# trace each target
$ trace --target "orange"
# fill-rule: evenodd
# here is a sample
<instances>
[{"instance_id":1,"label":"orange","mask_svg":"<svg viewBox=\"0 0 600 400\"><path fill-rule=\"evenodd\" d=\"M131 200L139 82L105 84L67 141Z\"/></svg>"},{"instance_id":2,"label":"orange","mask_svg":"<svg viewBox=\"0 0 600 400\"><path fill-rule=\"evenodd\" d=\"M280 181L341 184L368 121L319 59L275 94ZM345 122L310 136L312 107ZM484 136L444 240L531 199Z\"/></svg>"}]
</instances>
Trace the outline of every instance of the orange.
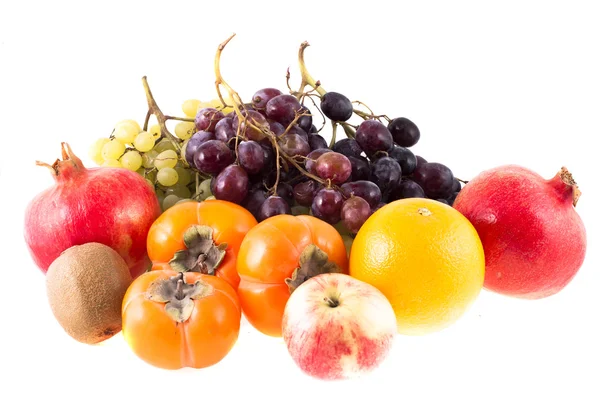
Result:
<instances>
[{"instance_id":1,"label":"orange","mask_svg":"<svg viewBox=\"0 0 600 400\"><path fill-rule=\"evenodd\" d=\"M472 224L459 212L450 206L434 200L419 198L396 200L384 206L370 216L358 232L351 249L349 268L350 275L379 289L389 300L395 311L399 334L419 335L442 330L457 321L475 300L483 287L485 266L482 243Z\"/></svg>"}]
</instances>

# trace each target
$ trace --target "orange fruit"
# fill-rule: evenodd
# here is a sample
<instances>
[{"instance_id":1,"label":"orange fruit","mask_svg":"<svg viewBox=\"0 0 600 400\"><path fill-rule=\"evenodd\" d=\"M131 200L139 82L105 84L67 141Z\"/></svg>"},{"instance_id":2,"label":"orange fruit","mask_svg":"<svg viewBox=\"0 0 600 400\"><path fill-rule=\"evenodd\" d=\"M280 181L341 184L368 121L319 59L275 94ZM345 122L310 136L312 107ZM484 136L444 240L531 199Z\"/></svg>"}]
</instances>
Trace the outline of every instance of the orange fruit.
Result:
<instances>
[{"instance_id":1,"label":"orange fruit","mask_svg":"<svg viewBox=\"0 0 600 400\"><path fill-rule=\"evenodd\" d=\"M350 275L379 289L389 300L395 311L399 334L418 335L442 330L460 318L478 296L483 286L485 266L483 247L475 228L462 214L450 206L434 200L419 198L396 200L384 206L371 215L358 232L351 249L349 269Z\"/></svg>"}]
</instances>

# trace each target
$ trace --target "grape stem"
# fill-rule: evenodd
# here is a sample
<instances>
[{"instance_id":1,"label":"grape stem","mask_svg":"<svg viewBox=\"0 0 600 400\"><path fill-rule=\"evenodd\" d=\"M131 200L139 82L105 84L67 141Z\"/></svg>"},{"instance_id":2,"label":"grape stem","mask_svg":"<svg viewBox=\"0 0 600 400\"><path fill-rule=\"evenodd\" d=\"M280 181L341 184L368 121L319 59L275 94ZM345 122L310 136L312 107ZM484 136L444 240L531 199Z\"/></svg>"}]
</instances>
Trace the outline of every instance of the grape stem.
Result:
<instances>
[{"instance_id":1,"label":"grape stem","mask_svg":"<svg viewBox=\"0 0 600 400\"><path fill-rule=\"evenodd\" d=\"M310 85L314 89L322 96L327 93L323 88L320 83L320 81L317 81L311 76L306 67L304 59L304 52L306 48L311 45L306 41L301 44L298 55L299 65L301 76L301 82L297 97L299 101L306 85Z\"/></svg>"},{"instance_id":2,"label":"grape stem","mask_svg":"<svg viewBox=\"0 0 600 400\"><path fill-rule=\"evenodd\" d=\"M146 126L151 113L157 118L161 133L161 138L167 138L174 146L178 155L182 154L181 153L181 147L177 138L169 132L166 126L166 121L167 119L158 106L153 96L147 81L147 77L143 75L142 81L146 95L149 109L146 119L145 126Z\"/></svg>"},{"instance_id":3,"label":"grape stem","mask_svg":"<svg viewBox=\"0 0 600 400\"><path fill-rule=\"evenodd\" d=\"M332 125L332 135L331 140L329 146L330 149L333 148L333 147L336 142L337 123L335 121L331 121Z\"/></svg>"},{"instance_id":4,"label":"grape stem","mask_svg":"<svg viewBox=\"0 0 600 400\"><path fill-rule=\"evenodd\" d=\"M166 115L164 116L165 120L175 120L187 122L195 122L195 119L193 118L182 117L170 116Z\"/></svg>"},{"instance_id":5,"label":"grape stem","mask_svg":"<svg viewBox=\"0 0 600 400\"><path fill-rule=\"evenodd\" d=\"M242 113L239 106L244 104L240 96L223 78L220 69L220 60L222 52L227 44L232 40L236 33L233 33L229 38L219 45L215 56L214 67L216 79L215 82L217 93L224 107L228 106L223 98L220 87L222 85L227 91L233 102L233 107L239 120L238 127L238 132L236 132L236 157L237 155L238 139L240 136L240 128L243 122L246 127L250 127L263 132L270 140L275 148L276 156L276 179L272 191L274 195L277 191L277 187L280 178L279 147L277 143L275 135L270 130L266 131L263 127L258 127L250 121Z\"/></svg>"}]
</instances>

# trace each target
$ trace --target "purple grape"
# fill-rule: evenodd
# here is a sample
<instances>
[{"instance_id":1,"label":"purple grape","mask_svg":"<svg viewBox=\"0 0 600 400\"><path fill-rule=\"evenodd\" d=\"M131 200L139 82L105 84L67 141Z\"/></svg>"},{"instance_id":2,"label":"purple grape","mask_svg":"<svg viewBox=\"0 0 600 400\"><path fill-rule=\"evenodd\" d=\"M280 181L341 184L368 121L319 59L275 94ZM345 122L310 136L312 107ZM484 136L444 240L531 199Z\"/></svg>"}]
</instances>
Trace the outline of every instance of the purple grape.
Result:
<instances>
[{"instance_id":1,"label":"purple grape","mask_svg":"<svg viewBox=\"0 0 600 400\"><path fill-rule=\"evenodd\" d=\"M352 165L348 158L342 154L339 153L333 152L327 152L321 155L315 162L315 170L317 175L322 179L329 180L334 184L340 184L346 181L351 176L352 170Z\"/></svg>"},{"instance_id":2,"label":"purple grape","mask_svg":"<svg viewBox=\"0 0 600 400\"><path fill-rule=\"evenodd\" d=\"M372 208L371 213L371 215L381 208L385 206L387 204L382 202L380 203L374 208Z\"/></svg>"},{"instance_id":3,"label":"purple grape","mask_svg":"<svg viewBox=\"0 0 600 400\"><path fill-rule=\"evenodd\" d=\"M359 145L356 140L347 138L345 138L338 141L333 145L332 150L345 155L348 157L352 156L353 157L361 157L363 150Z\"/></svg>"},{"instance_id":4,"label":"purple grape","mask_svg":"<svg viewBox=\"0 0 600 400\"><path fill-rule=\"evenodd\" d=\"M311 128L312 124L312 116L309 109L306 106L302 105L301 108L301 112L305 114L299 118L297 122L298 126L306 132L309 132Z\"/></svg>"},{"instance_id":5,"label":"purple grape","mask_svg":"<svg viewBox=\"0 0 600 400\"><path fill-rule=\"evenodd\" d=\"M266 173L272 170L275 166L275 153L271 145L265 145L261 144L262 149L264 153L263 155L264 161L263 173Z\"/></svg>"},{"instance_id":6,"label":"purple grape","mask_svg":"<svg viewBox=\"0 0 600 400\"><path fill-rule=\"evenodd\" d=\"M215 140L215 134L211 132L203 131L198 131L190 138L186 146L185 153L185 158L189 165L195 166L194 160L194 156L197 151L198 147L203 143L209 140Z\"/></svg>"},{"instance_id":7,"label":"purple grape","mask_svg":"<svg viewBox=\"0 0 600 400\"><path fill-rule=\"evenodd\" d=\"M452 191L455 192L460 192L462 188L461 182L456 178L454 178L453 182L453 186Z\"/></svg>"},{"instance_id":8,"label":"purple grape","mask_svg":"<svg viewBox=\"0 0 600 400\"><path fill-rule=\"evenodd\" d=\"M284 182L279 182L277 188L276 195L277 195L285 200L291 208L294 204L294 195L292 186Z\"/></svg>"},{"instance_id":9,"label":"purple grape","mask_svg":"<svg viewBox=\"0 0 600 400\"><path fill-rule=\"evenodd\" d=\"M457 196L458 196L459 192L455 192L446 199L448 205L453 206L453 204Z\"/></svg>"},{"instance_id":10,"label":"purple grape","mask_svg":"<svg viewBox=\"0 0 600 400\"><path fill-rule=\"evenodd\" d=\"M262 221L273 216L283 214L291 214L291 208L285 200L279 196L273 195L275 196L269 196L262 204L259 211L258 216L258 221Z\"/></svg>"},{"instance_id":11,"label":"purple grape","mask_svg":"<svg viewBox=\"0 0 600 400\"><path fill-rule=\"evenodd\" d=\"M294 167L293 166L289 166L287 170L283 169L280 170L280 182L290 182L300 176L301 176L300 171ZM282 162L286 162L283 159Z\"/></svg>"},{"instance_id":12,"label":"purple grape","mask_svg":"<svg viewBox=\"0 0 600 400\"><path fill-rule=\"evenodd\" d=\"M292 157L301 156L307 156L310 152L310 147L307 141L306 141L296 134L292 134L288 133L281 140L280 148L287 154Z\"/></svg>"},{"instance_id":13,"label":"purple grape","mask_svg":"<svg viewBox=\"0 0 600 400\"><path fill-rule=\"evenodd\" d=\"M341 220L341 209L344 200L342 195L338 190L325 188L318 192L315 196L311 206L312 215L333 225L337 223Z\"/></svg>"},{"instance_id":14,"label":"purple grape","mask_svg":"<svg viewBox=\"0 0 600 400\"><path fill-rule=\"evenodd\" d=\"M316 175L316 161L321 155L326 153L328 152L332 152L332 150L328 148L323 148L321 149L316 149L312 151L308 154L306 159L305 162L305 167L306 171L312 174Z\"/></svg>"},{"instance_id":15,"label":"purple grape","mask_svg":"<svg viewBox=\"0 0 600 400\"><path fill-rule=\"evenodd\" d=\"M312 125L311 126L309 132L308 130L309 134L314 134L312 133L317 134L318 132L318 130L314 124Z\"/></svg>"},{"instance_id":16,"label":"purple grape","mask_svg":"<svg viewBox=\"0 0 600 400\"><path fill-rule=\"evenodd\" d=\"M401 168L397 161L389 157L381 157L371 164L371 175L370 180L374 182L380 188L382 193L384 196L391 192L395 188L397 187L401 180L402 174Z\"/></svg>"},{"instance_id":17,"label":"purple grape","mask_svg":"<svg viewBox=\"0 0 600 400\"><path fill-rule=\"evenodd\" d=\"M233 153L225 143L217 140L208 140L199 146L194 156L194 164L198 170L206 174L215 175L222 171L227 166L233 163L234 159Z\"/></svg>"},{"instance_id":18,"label":"purple grape","mask_svg":"<svg viewBox=\"0 0 600 400\"><path fill-rule=\"evenodd\" d=\"M420 137L420 132L417 126L413 122L406 118L395 118L388 124L388 128L392 135L395 143L403 147L412 147L419 141Z\"/></svg>"},{"instance_id":19,"label":"purple grape","mask_svg":"<svg viewBox=\"0 0 600 400\"><path fill-rule=\"evenodd\" d=\"M267 120L270 127L270 130L277 136L279 136L285 132L285 127L281 124L280 123L269 119L270 120Z\"/></svg>"},{"instance_id":20,"label":"purple grape","mask_svg":"<svg viewBox=\"0 0 600 400\"><path fill-rule=\"evenodd\" d=\"M359 126L356 132L356 140L360 147L364 150L367 155L375 153L379 151L389 151L393 145L393 139L391 134L387 128L381 122L374 120L364 120Z\"/></svg>"},{"instance_id":21,"label":"purple grape","mask_svg":"<svg viewBox=\"0 0 600 400\"><path fill-rule=\"evenodd\" d=\"M323 114L333 121L347 121L353 115L353 107L351 101L345 96L336 92L328 92L321 97L320 107Z\"/></svg>"},{"instance_id":22,"label":"purple grape","mask_svg":"<svg viewBox=\"0 0 600 400\"><path fill-rule=\"evenodd\" d=\"M214 134L215 138L229 145L230 147L235 144L235 140L230 140L235 138L236 132L232 126L232 118L223 118L216 124Z\"/></svg>"},{"instance_id":23,"label":"purple grape","mask_svg":"<svg viewBox=\"0 0 600 400\"><path fill-rule=\"evenodd\" d=\"M422 187L427 197L434 199L449 197L453 192L454 182L454 177L452 171L442 163L430 162L420 165L418 165L413 174L413 180Z\"/></svg>"},{"instance_id":24,"label":"purple grape","mask_svg":"<svg viewBox=\"0 0 600 400\"><path fill-rule=\"evenodd\" d=\"M257 220L261 206L267 197L266 191L262 189L262 181L260 187L250 190L248 194L242 203L242 206L248 210Z\"/></svg>"},{"instance_id":25,"label":"purple grape","mask_svg":"<svg viewBox=\"0 0 600 400\"><path fill-rule=\"evenodd\" d=\"M447 200L442 198L438 199L435 200L437 201L447 205L449 204Z\"/></svg>"},{"instance_id":26,"label":"purple grape","mask_svg":"<svg viewBox=\"0 0 600 400\"><path fill-rule=\"evenodd\" d=\"M407 176L412 174L415 169L417 165L417 160L415 156L412 151L406 148L398 146L394 146L392 150L388 152L389 157L395 159L399 164L402 170L403 176Z\"/></svg>"},{"instance_id":27,"label":"purple grape","mask_svg":"<svg viewBox=\"0 0 600 400\"><path fill-rule=\"evenodd\" d=\"M395 200L409 198L427 198L421 186L415 182L411 180L407 179L403 179L397 187L393 191L390 196L390 200Z\"/></svg>"},{"instance_id":28,"label":"purple grape","mask_svg":"<svg viewBox=\"0 0 600 400\"><path fill-rule=\"evenodd\" d=\"M293 187L294 199L298 204L306 207L310 207L312 203L317 192L321 190L323 187L320 183L315 181L311 179L297 184Z\"/></svg>"},{"instance_id":29,"label":"purple grape","mask_svg":"<svg viewBox=\"0 0 600 400\"><path fill-rule=\"evenodd\" d=\"M340 188L343 194L347 199L353 196L362 198L368 203L370 207L374 207L381 202L382 196L380 188L374 183L370 181L364 180L359 180L359 181L344 183Z\"/></svg>"},{"instance_id":30,"label":"purple grape","mask_svg":"<svg viewBox=\"0 0 600 400\"><path fill-rule=\"evenodd\" d=\"M262 130L266 130L270 128L269 124L264 115L254 110L244 110L241 114L246 118L240 121L237 115L232 118L232 127L235 132L238 132L238 125L239 129L240 135L244 136L251 140L259 141L265 138L265 134Z\"/></svg>"},{"instance_id":31,"label":"purple grape","mask_svg":"<svg viewBox=\"0 0 600 400\"><path fill-rule=\"evenodd\" d=\"M416 167L420 166L418 165L426 164L427 162L427 160L422 157L418 155L415 156L417 163Z\"/></svg>"},{"instance_id":32,"label":"purple grape","mask_svg":"<svg viewBox=\"0 0 600 400\"><path fill-rule=\"evenodd\" d=\"M295 123L293 126L289 127L287 135L288 134L296 134L298 135L308 143L309 135L302 129L297 125Z\"/></svg>"},{"instance_id":33,"label":"purple grape","mask_svg":"<svg viewBox=\"0 0 600 400\"><path fill-rule=\"evenodd\" d=\"M219 121L225 117L223 113L215 108L207 107L208 108L203 108L198 111L195 118L195 123L197 131L209 131L214 132L216 125Z\"/></svg>"},{"instance_id":34,"label":"purple grape","mask_svg":"<svg viewBox=\"0 0 600 400\"><path fill-rule=\"evenodd\" d=\"M298 100L294 96L287 94L281 94L269 100L266 105L266 113L267 117L287 126L293 121L296 115L301 109L301 105Z\"/></svg>"},{"instance_id":35,"label":"purple grape","mask_svg":"<svg viewBox=\"0 0 600 400\"><path fill-rule=\"evenodd\" d=\"M371 170L369 161L365 158L360 156L358 157L348 156L349 161L351 162L352 168L351 180L354 181L363 180L367 180L370 178Z\"/></svg>"},{"instance_id":36,"label":"purple grape","mask_svg":"<svg viewBox=\"0 0 600 400\"><path fill-rule=\"evenodd\" d=\"M351 232L356 234L371 214L371 208L368 202L364 199L360 197L352 197L343 202L341 213L341 219L345 227Z\"/></svg>"},{"instance_id":37,"label":"purple grape","mask_svg":"<svg viewBox=\"0 0 600 400\"><path fill-rule=\"evenodd\" d=\"M232 202L238 204L242 202L248 193L248 174L240 165L230 165L225 168L213 179L215 183L214 185L213 194L216 199Z\"/></svg>"},{"instance_id":38,"label":"purple grape","mask_svg":"<svg viewBox=\"0 0 600 400\"><path fill-rule=\"evenodd\" d=\"M282 94L281 90L274 88L265 88L260 90L259 90L253 95L252 99L253 107L258 110L265 110L267 102L273 98Z\"/></svg>"},{"instance_id":39,"label":"purple grape","mask_svg":"<svg viewBox=\"0 0 600 400\"><path fill-rule=\"evenodd\" d=\"M252 141L244 141L238 144L238 160L241 166L250 174L256 174L261 171L264 166L265 160L265 153L261 145L256 142Z\"/></svg>"},{"instance_id":40,"label":"purple grape","mask_svg":"<svg viewBox=\"0 0 600 400\"><path fill-rule=\"evenodd\" d=\"M328 148L328 145L325 139L321 136L317 134L315 134L309 136L308 140L311 150L314 150L324 148Z\"/></svg>"}]
</instances>

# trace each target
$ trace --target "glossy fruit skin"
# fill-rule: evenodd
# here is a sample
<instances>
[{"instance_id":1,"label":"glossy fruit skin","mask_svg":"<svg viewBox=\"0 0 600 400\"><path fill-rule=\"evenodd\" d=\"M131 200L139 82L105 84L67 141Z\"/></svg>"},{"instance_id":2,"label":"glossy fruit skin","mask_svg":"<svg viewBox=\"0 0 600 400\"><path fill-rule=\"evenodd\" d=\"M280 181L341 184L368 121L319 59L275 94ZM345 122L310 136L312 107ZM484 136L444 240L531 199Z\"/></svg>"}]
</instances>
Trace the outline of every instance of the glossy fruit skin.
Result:
<instances>
[{"instance_id":1,"label":"glossy fruit skin","mask_svg":"<svg viewBox=\"0 0 600 400\"><path fill-rule=\"evenodd\" d=\"M124 338L135 354L147 363L160 368L174 370L186 367L203 368L216 364L228 354L238 340L241 317L241 308L235 290L224 280L219 277L190 272L184 274L185 282L189 284L199 281L211 286L214 293L199 300L194 300L194 309L189 319L181 323L174 321L165 311L165 305L146 298L145 294L152 283L160 279L167 279L179 274L171 269L161 271L150 271L137 278L128 289L123 300L122 313Z\"/></svg>"},{"instance_id":2,"label":"glossy fruit skin","mask_svg":"<svg viewBox=\"0 0 600 400\"><path fill-rule=\"evenodd\" d=\"M400 146L405 147L412 147L419 141L420 137L420 131L416 125L412 121L408 119L403 117L393 119L388 125L388 128L392 134L394 139L394 142Z\"/></svg>"},{"instance_id":3,"label":"glossy fruit skin","mask_svg":"<svg viewBox=\"0 0 600 400\"><path fill-rule=\"evenodd\" d=\"M320 106L323 113L328 118L334 121L346 121L353 115L353 107L351 102L345 95L335 92L327 92L322 96Z\"/></svg>"},{"instance_id":4,"label":"glossy fruit skin","mask_svg":"<svg viewBox=\"0 0 600 400\"><path fill-rule=\"evenodd\" d=\"M484 171L467 183L458 194L454 202L454 207L469 219L479 234L485 251L486 263L485 287L489 290L509 296L528 299L541 299L558 293L573 279L583 263L586 254L587 240L585 227L573 204L573 188L561 180L560 173L547 180L532 170L516 165L505 165Z\"/></svg>"},{"instance_id":5,"label":"glossy fruit skin","mask_svg":"<svg viewBox=\"0 0 600 400\"><path fill-rule=\"evenodd\" d=\"M238 293L244 314L248 320L256 329L264 334L275 337L282 337L282 319L285 306L291 294L285 280L291 277L293 272L299 265L300 254L309 244L314 244L327 254L330 260L336 263L345 274L348 270L348 262L346 250L341 236L334 227L314 217L306 215L295 216L282 214L263 221L250 230L243 241L238 254L237 270L241 279L238 289Z\"/></svg>"},{"instance_id":6,"label":"glossy fruit skin","mask_svg":"<svg viewBox=\"0 0 600 400\"><path fill-rule=\"evenodd\" d=\"M24 239L31 257L40 270L45 273L52 262L64 251L73 246L93 242L97 242L113 248L127 263L134 278L150 268L151 264L146 252L146 236L155 219L160 215L161 211L156 195L143 178L137 173L121 168L86 168L78 158L68 149L69 158L58 162L54 168L56 172L53 176L55 184L36 195L26 207L24 222Z\"/></svg>"},{"instance_id":7,"label":"glossy fruit skin","mask_svg":"<svg viewBox=\"0 0 600 400\"><path fill-rule=\"evenodd\" d=\"M201 202L188 202L180 203L166 210L153 224L148 232L147 243L148 254L153 264L170 269L167 264L177 251L186 249L183 239L184 232L193 225L204 225L213 228L213 238L216 245L227 242L226 255L216 271L216 276L221 277L236 289L240 281L236 268L238 252L243 239L247 232L258 223L249 211L238 205L227 201L217 200Z\"/></svg>"},{"instance_id":8,"label":"glossy fruit skin","mask_svg":"<svg viewBox=\"0 0 600 400\"><path fill-rule=\"evenodd\" d=\"M350 258L350 275L381 290L391 303L396 313L399 334L420 335L441 330L456 322L477 298L483 286L485 267L483 247L474 227L461 213L449 206L432 199L413 198L394 201L380 208L364 223L353 242Z\"/></svg>"}]
</instances>

